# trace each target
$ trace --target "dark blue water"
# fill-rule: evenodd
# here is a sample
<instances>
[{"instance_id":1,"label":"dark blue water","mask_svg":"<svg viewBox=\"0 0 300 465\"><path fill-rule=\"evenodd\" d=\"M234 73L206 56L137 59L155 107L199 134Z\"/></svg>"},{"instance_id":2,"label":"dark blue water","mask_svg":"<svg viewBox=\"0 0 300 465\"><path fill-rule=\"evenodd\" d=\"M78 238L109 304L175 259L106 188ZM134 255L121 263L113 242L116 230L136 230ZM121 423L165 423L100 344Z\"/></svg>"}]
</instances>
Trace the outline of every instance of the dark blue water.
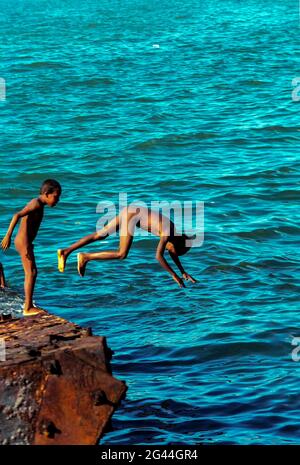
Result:
<instances>
[{"instance_id":1,"label":"dark blue water","mask_svg":"<svg viewBox=\"0 0 300 465\"><path fill-rule=\"evenodd\" d=\"M300 424L299 364L291 358L293 336L300 336L299 317L300 265L299 256L299 129L299 103L292 100L291 80L299 75L299 9L296 1L246 0L197 1L193 0L101 0L73 1L19 0L9 4L0 0L1 55L0 76L6 80L7 99L0 103L1 144L0 168L1 182L1 235L5 233L12 214L38 193L40 183L47 177L57 178L64 188L61 202L53 211L48 208L35 245L39 272L35 298L39 305L79 324L91 326L95 334L105 335L114 352L113 369L115 376L128 382L127 398L113 418L113 430L104 437L103 444L295 444L299 442ZM98 218L97 202L107 200L118 203L119 192L126 192L129 200L205 201L205 234L203 246L193 249L181 259L188 272L199 280L181 290L155 260L156 237L137 237L126 260L90 263L84 280L76 274L76 255L71 257L65 275L57 273L56 250L95 230ZM21 310L23 277L19 259L13 248L1 257L11 289L0 296L1 311ZM86 248L91 251L117 247L117 236Z\"/></svg>"}]
</instances>

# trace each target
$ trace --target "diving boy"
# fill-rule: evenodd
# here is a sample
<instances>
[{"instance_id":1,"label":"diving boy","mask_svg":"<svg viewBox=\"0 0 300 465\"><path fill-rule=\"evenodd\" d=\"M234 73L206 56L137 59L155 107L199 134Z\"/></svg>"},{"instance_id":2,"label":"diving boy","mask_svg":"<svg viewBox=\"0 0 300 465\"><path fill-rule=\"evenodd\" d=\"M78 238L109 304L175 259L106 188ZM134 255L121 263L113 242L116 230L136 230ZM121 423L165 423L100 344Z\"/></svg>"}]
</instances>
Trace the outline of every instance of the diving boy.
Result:
<instances>
[{"instance_id":1,"label":"diving boy","mask_svg":"<svg viewBox=\"0 0 300 465\"><path fill-rule=\"evenodd\" d=\"M62 190L60 185L56 180L50 179L44 181L40 189L40 193L39 197L33 199L20 211L16 213L13 217L6 234L2 241L1 245L4 251L10 247L12 234L19 220L21 220L18 232L15 239L15 247L21 258L25 275L24 289L25 293L24 316L34 315L43 311L33 305L33 295L37 274L37 269L35 259L33 242L37 234L43 218L45 204L53 208L58 203Z\"/></svg>"},{"instance_id":2,"label":"diving boy","mask_svg":"<svg viewBox=\"0 0 300 465\"><path fill-rule=\"evenodd\" d=\"M172 277L180 287L185 287L183 280L180 276L178 276L165 259L164 254L165 249L168 251L170 256L178 268L185 280L195 283L197 281L185 271L178 257L186 253L191 248L185 243L190 238L183 234L178 234L172 221L165 216L158 212L142 206L135 207L137 208L126 207L101 230L93 234L88 235L66 249L58 249L58 267L59 271L63 272L65 268L67 257L75 250L95 241L104 239L113 233L120 230L120 240L118 250L112 251L104 251L97 253L80 253L77 255L78 263L78 271L81 276L84 276L87 263L92 260L122 259L126 258L132 244L135 227L139 227L159 237L159 242L156 251L156 258L164 269L171 274Z\"/></svg>"}]
</instances>

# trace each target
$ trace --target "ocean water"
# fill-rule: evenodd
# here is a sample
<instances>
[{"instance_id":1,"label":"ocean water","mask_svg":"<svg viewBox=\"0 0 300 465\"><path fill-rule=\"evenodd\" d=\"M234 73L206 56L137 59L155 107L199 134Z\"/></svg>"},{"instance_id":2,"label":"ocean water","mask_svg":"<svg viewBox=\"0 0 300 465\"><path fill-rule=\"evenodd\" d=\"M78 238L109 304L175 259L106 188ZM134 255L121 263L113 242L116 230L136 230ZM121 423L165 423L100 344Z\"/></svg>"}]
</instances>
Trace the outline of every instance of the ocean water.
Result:
<instances>
[{"instance_id":1,"label":"ocean water","mask_svg":"<svg viewBox=\"0 0 300 465\"><path fill-rule=\"evenodd\" d=\"M127 398L113 417L112 426L102 444L298 444L300 424L299 362L292 359L293 337L300 337L299 184L299 102L292 99L292 80L300 74L298 1L244 0L185 0L97 0L78 1L18 0L11 2L0 1L1 54L0 77L6 80L6 101L0 101L1 144L0 167L0 189L1 235L4 235L12 214L37 194L42 180L52 176L64 186L60 204L54 209L47 209L35 246L39 273L34 300L41 306L76 323L92 327L94 334L105 335L114 355L112 366L114 375L128 384ZM187 271L199 281L181 290L155 260L156 237L136 237L127 260L89 263L85 279L76 274L76 255L70 258L65 275L57 272L56 250L94 231L100 216L96 211L98 201L118 202L120 191L128 194L128 200L204 201L205 216L204 245L193 249L181 259ZM23 276L19 258L13 248L1 256L10 288L0 294L1 311L21 312ZM92 251L116 248L119 240L116 236L85 248Z\"/></svg>"}]
</instances>

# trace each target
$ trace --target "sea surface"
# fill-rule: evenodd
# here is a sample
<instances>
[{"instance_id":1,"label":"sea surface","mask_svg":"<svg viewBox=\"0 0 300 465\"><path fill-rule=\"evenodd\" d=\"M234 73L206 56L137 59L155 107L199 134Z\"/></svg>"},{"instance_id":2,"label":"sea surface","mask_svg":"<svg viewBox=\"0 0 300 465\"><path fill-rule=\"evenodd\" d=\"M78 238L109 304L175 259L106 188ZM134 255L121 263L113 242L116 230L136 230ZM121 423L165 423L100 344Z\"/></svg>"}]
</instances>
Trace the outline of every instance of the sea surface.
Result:
<instances>
[{"instance_id":1,"label":"sea surface","mask_svg":"<svg viewBox=\"0 0 300 465\"><path fill-rule=\"evenodd\" d=\"M93 329L94 334L105 335L114 354L112 365L114 375L128 384L127 397L114 416L111 429L104 437L102 444L298 444L300 432L300 362L292 353L299 345L300 329L299 188L300 106L291 81L300 75L298 2L294 0L205 0L85 0L16 0L12 2L0 0L1 59L0 76L6 83L6 100L0 101L0 190L1 237L5 234L12 215L38 194L41 182L48 177L60 180L64 190L58 207L47 208L35 245L39 273L34 301L51 312ZM65 275L57 272L56 250L96 230L100 214L96 210L98 202L109 201L119 207L119 193L125 193L130 201L204 202L204 243L181 258L183 266L198 281L181 290L155 259L156 236L136 237L126 260L91 262L83 279L76 273L76 254L70 257ZM1 313L12 311L19 315L22 308L23 276L20 260L13 247L1 256L9 286L0 296ZM117 235L87 247L85 251L112 250L118 246Z\"/></svg>"}]
</instances>

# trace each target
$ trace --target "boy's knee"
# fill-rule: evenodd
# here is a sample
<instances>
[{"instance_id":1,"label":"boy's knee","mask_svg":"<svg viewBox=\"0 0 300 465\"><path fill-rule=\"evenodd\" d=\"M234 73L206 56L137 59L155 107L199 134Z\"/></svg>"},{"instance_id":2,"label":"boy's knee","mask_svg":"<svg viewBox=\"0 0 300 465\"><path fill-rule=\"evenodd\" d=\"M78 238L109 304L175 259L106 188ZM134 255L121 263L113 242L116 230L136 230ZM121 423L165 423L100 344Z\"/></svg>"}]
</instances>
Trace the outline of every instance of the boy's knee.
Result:
<instances>
[{"instance_id":1,"label":"boy's knee","mask_svg":"<svg viewBox=\"0 0 300 465\"><path fill-rule=\"evenodd\" d=\"M30 269L26 274L31 277L36 278L38 273L37 268L34 267Z\"/></svg>"},{"instance_id":2,"label":"boy's knee","mask_svg":"<svg viewBox=\"0 0 300 465\"><path fill-rule=\"evenodd\" d=\"M126 258L128 254L128 252L123 251L119 251L118 254L118 258L121 260L127 259Z\"/></svg>"}]
</instances>

